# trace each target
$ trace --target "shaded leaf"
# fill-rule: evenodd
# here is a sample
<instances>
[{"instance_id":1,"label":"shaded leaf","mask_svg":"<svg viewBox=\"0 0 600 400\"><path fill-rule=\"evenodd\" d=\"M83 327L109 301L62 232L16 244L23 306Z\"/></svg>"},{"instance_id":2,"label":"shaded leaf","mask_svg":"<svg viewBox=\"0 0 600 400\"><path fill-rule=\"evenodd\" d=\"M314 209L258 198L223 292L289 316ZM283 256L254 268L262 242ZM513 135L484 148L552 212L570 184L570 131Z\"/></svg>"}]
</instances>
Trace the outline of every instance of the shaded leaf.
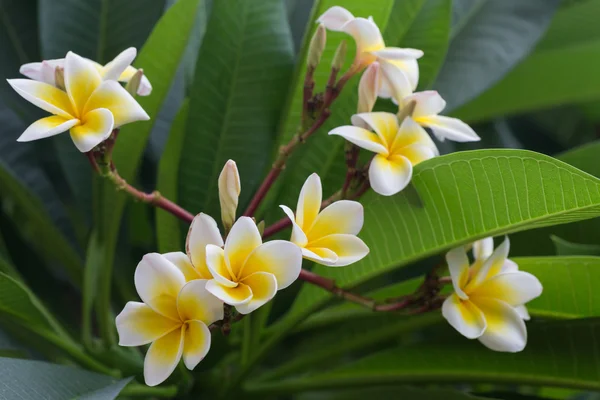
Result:
<instances>
[{"instance_id":1,"label":"shaded leaf","mask_svg":"<svg viewBox=\"0 0 600 400\"><path fill-rule=\"evenodd\" d=\"M553 242L556 248L556 254L560 256L568 256L583 255L596 256L600 255L600 245L594 245L575 243L570 242L561 238L553 235L550 237Z\"/></svg>"}]
</instances>

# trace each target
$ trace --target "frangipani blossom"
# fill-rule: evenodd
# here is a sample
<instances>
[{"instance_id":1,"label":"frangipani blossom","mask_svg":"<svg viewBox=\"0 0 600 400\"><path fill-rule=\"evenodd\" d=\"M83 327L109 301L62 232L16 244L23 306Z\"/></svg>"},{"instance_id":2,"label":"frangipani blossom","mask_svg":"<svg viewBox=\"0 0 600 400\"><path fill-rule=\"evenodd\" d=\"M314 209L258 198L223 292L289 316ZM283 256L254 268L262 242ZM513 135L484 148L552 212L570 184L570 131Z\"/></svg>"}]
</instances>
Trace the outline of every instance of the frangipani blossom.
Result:
<instances>
[{"instance_id":1,"label":"frangipani blossom","mask_svg":"<svg viewBox=\"0 0 600 400\"><path fill-rule=\"evenodd\" d=\"M377 61L381 67L379 90L379 97L389 98L394 95L394 88L406 96L416 89L419 77L419 72L417 60L424 55L421 50L406 48L386 47L380 31L378 27L371 18L367 19L353 16L350 12L342 7L336 6L330 8L318 18L317 22L323 24L328 30L344 32L352 36L356 43L356 56L353 66L358 71Z\"/></svg>"},{"instance_id":2,"label":"frangipani blossom","mask_svg":"<svg viewBox=\"0 0 600 400\"><path fill-rule=\"evenodd\" d=\"M362 228L364 219L364 211L362 205L355 201L341 200L333 203L321 211L322 193L321 181L318 175L313 173L306 181L301 190L295 216L291 209L284 205L280 206L293 223L292 235L290 241L300 247L305 258L327 266L339 267L349 265L362 259L369 253L369 249L363 241L356 236Z\"/></svg>"},{"instance_id":3,"label":"frangipani blossom","mask_svg":"<svg viewBox=\"0 0 600 400\"><path fill-rule=\"evenodd\" d=\"M426 131L411 118L407 116L399 127L396 115L383 112L359 113L352 117L353 126L344 126L336 128L329 132L329 135L340 135L350 142L364 149L377 153L369 166L369 178L371 186L375 192L385 196L393 195L404 189L408 184L412 177L413 166L439 155L438 150ZM369 126L375 133L363 128L362 126Z\"/></svg>"},{"instance_id":4,"label":"frangipani blossom","mask_svg":"<svg viewBox=\"0 0 600 400\"><path fill-rule=\"evenodd\" d=\"M446 103L437 91L424 91L405 96L398 102L401 109L414 101L415 106L412 118L420 125L431 129L434 135L441 141L447 139L458 142L464 142L479 141L480 138L471 127L459 119L438 115L445 107Z\"/></svg>"},{"instance_id":5,"label":"frangipani blossom","mask_svg":"<svg viewBox=\"0 0 600 400\"><path fill-rule=\"evenodd\" d=\"M209 293L206 289L207 280L196 279L187 283L183 274L167 258L155 253L145 255L138 265L134 277L136 289L143 302L128 302L122 311L116 318L116 325L119 336L119 346L139 346L151 343L144 361L144 376L146 384L150 386L158 385L169 377L176 367L182 357L186 367L191 370L204 358L210 348L211 340L209 325L223 318L223 303Z\"/></svg>"},{"instance_id":6,"label":"frangipani blossom","mask_svg":"<svg viewBox=\"0 0 600 400\"><path fill-rule=\"evenodd\" d=\"M82 152L87 152L109 137L113 129L128 123L140 120L148 120L149 116L126 90L115 81L103 81L97 70L87 61L70 51L66 56L64 72L66 92L46 83L24 79L13 79L7 81L22 97L53 115L39 120L30 125L17 140L22 142L35 140L52 136L70 130L71 137L77 148Z\"/></svg>"},{"instance_id":7,"label":"frangipani blossom","mask_svg":"<svg viewBox=\"0 0 600 400\"><path fill-rule=\"evenodd\" d=\"M98 71L101 77L105 80L117 80L121 82L128 82L138 70L130 65L138 54L134 47L130 47L119 54L110 62L103 66L93 60L85 59L93 65ZM64 68L66 59L62 59L54 59L25 64L21 66L19 72L23 75L31 79L47 83L56 87L55 76L55 71L57 67ZM140 85L136 93L141 96L146 96L150 94L152 90L152 86L146 76L142 76Z\"/></svg>"},{"instance_id":8,"label":"frangipani blossom","mask_svg":"<svg viewBox=\"0 0 600 400\"><path fill-rule=\"evenodd\" d=\"M213 279L209 280L206 287L209 292L229 305L235 306L238 312L242 314L247 314L255 310L273 298L278 290L284 289L293 283L300 275L302 260L302 251L295 245L287 241L277 240L262 243L262 238L254 221L248 217L241 217L236 221L228 235L223 248L219 245L209 244L205 247L206 263ZM193 238L188 238L188 247L196 249L197 245L192 243ZM205 232L205 234L212 237L216 232ZM210 223L205 226L214 226Z\"/></svg>"},{"instance_id":9,"label":"frangipani blossom","mask_svg":"<svg viewBox=\"0 0 600 400\"><path fill-rule=\"evenodd\" d=\"M442 307L442 314L451 325L464 336L470 339L477 339L487 347L495 351L516 352L523 350L527 341L527 333L524 320L530 319L523 305L542 294L542 285L536 277L526 272L519 271L517 265L512 261L507 259L509 251L509 242L508 238L490 255L490 250L493 243L490 239L483 243L475 243L474 248L475 261L471 267L463 246L453 249L446 256L455 292L445 300Z\"/></svg>"}]
</instances>

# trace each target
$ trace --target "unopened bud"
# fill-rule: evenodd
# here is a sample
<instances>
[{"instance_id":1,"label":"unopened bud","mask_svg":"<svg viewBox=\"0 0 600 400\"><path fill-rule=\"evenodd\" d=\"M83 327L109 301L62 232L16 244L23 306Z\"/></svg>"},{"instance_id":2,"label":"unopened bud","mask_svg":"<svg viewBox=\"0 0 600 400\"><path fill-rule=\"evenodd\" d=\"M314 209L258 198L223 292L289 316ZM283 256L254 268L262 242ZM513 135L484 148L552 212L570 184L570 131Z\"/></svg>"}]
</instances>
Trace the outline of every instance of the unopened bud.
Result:
<instances>
[{"instance_id":1,"label":"unopened bud","mask_svg":"<svg viewBox=\"0 0 600 400\"><path fill-rule=\"evenodd\" d=\"M54 76L55 86L61 90L65 90L64 67L56 67L54 71Z\"/></svg>"},{"instance_id":2,"label":"unopened bud","mask_svg":"<svg viewBox=\"0 0 600 400\"><path fill-rule=\"evenodd\" d=\"M408 103L407 104L402 106L402 103L400 103L400 108L397 115L398 117L399 123L403 123L401 122L407 117L412 117L413 114L416 107L416 102L417 101L413 100Z\"/></svg>"},{"instance_id":3,"label":"unopened bud","mask_svg":"<svg viewBox=\"0 0 600 400\"><path fill-rule=\"evenodd\" d=\"M380 67L378 62L374 62L366 69L361 77L359 84L358 113L364 113L371 112L377 99L381 83L379 72Z\"/></svg>"},{"instance_id":4,"label":"unopened bud","mask_svg":"<svg viewBox=\"0 0 600 400\"><path fill-rule=\"evenodd\" d=\"M312 68L316 68L320 61L321 57L326 45L326 30L324 24L319 24L310 42L308 51L307 62L308 66Z\"/></svg>"},{"instance_id":5,"label":"unopened bud","mask_svg":"<svg viewBox=\"0 0 600 400\"><path fill-rule=\"evenodd\" d=\"M241 190L240 178L236 164L233 160L226 161L226 163L218 179L219 197L221 209L221 218L226 231L229 230L235 221L239 195Z\"/></svg>"},{"instance_id":6,"label":"unopened bud","mask_svg":"<svg viewBox=\"0 0 600 400\"><path fill-rule=\"evenodd\" d=\"M125 87L125 88L132 96L136 95L140 86L143 75L143 69L138 69L136 72L127 83Z\"/></svg>"},{"instance_id":7,"label":"unopened bud","mask_svg":"<svg viewBox=\"0 0 600 400\"><path fill-rule=\"evenodd\" d=\"M345 40L343 40L339 45L337 48L333 58L332 64L332 68L337 70L341 69L345 61L347 48L347 45Z\"/></svg>"},{"instance_id":8,"label":"unopened bud","mask_svg":"<svg viewBox=\"0 0 600 400\"><path fill-rule=\"evenodd\" d=\"M261 220L257 225L258 230L261 236L264 234L265 226L265 221L263 220Z\"/></svg>"}]
</instances>

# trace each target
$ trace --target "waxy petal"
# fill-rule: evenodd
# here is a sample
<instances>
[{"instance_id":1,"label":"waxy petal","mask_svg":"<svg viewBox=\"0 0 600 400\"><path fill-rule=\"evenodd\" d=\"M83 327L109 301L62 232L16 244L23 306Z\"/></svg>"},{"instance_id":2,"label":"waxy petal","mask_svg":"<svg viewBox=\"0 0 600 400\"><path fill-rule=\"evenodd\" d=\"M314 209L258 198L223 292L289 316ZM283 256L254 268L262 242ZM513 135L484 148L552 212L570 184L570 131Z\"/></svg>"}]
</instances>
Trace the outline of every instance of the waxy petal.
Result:
<instances>
[{"instance_id":1,"label":"waxy petal","mask_svg":"<svg viewBox=\"0 0 600 400\"><path fill-rule=\"evenodd\" d=\"M462 245L449 251L446 255L446 261L448 265L454 289L458 297L464 300L468 299L468 297L463 290L467 285L469 278L469 260Z\"/></svg>"},{"instance_id":2,"label":"waxy petal","mask_svg":"<svg viewBox=\"0 0 600 400\"><path fill-rule=\"evenodd\" d=\"M229 305L236 306L247 303L252 299L253 293L249 286L242 283L239 284L235 287L230 287L222 285L215 280L209 280L206 285L206 289L217 298Z\"/></svg>"},{"instance_id":3,"label":"waxy petal","mask_svg":"<svg viewBox=\"0 0 600 400\"><path fill-rule=\"evenodd\" d=\"M397 101L412 93L418 82L418 65L415 71L413 64L417 65L416 62L403 62L400 66L390 61L380 60L380 73L382 81L379 90L379 97L386 98L391 98Z\"/></svg>"},{"instance_id":4,"label":"waxy petal","mask_svg":"<svg viewBox=\"0 0 600 400\"><path fill-rule=\"evenodd\" d=\"M162 254L163 258L164 257L176 266L183 274L187 282L188 281L199 279L211 279L212 276L208 270L206 276L201 276L198 270L195 269L187 255L181 252L171 252Z\"/></svg>"},{"instance_id":5,"label":"waxy petal","mask_svg":"<svg viewBox=\"0 0 600 400\"><path fill-rule=\"evenodd\" d=\"M384 112L373 112L369 113L354 114L351 118L353 125L358 125L360 121L373 129L379 138L381 143L385 146L388 151L391 147L394 140L398 132L399 127L397 118L395 114Z\"/></svg>"},{"instance_id":6,"label":"waxy petal","mask_svg":"<svg viewBox=\"0 0 600 400\"><path fill-rule=\"evenodd\" d=\"M439 114L446 106L445 100L441 97L437 91L430 90L414 93L411 95L404 97L402 104L403 107L414 101L415 103L415 108L413 114L413 118L427 117Z\"/></svg>"},{"instance_id":7,"label":"waxy petal","mask_svg":"<svg viewBox=\"0 0 600 400\"><path fill-rule=\"evenodd\" d=\"M436 116L423 117L418 119L417 122L430 128L435 136L441 141L447 139L458 142L466 142L479 141L480 137L475 132L469 125L458 119L449 117L436 115Z\"/></svg>"},{"instance_id":8,"label":"waxy petal","mask_svg":"<svg viewBox=\"0 0 600 400\"><path fill-rule=\"evenodd\" d=\"M128 302L116 318L116 326L119 337L119 345L124 346L139 346L147 344L165 335L180 326L180 322L167 318L156 312L146 304L138 302Z\"/></svg>"},{"instance_id":9,"label":"waxy petal","mask_svg":"<svg viewBox=\"0 0 600 400\"><path fill-rule=\"evenodd\" d=\"M387 60L391 60L395 61L399 60L403 61L417 59L421 58L425 53L421 50L409 48L387 47L379 50L373 51L372 50L372 54L380 58Z\"/></svg>"},{"instance_id":10,"label":"waxy petal","mask_svg":"<svg viewBox=\"0 0 600 400\"><path fill-rule=\"evenodd\" d=\"M45 60L41 62L36 62L24 64L20 67L19 72L23 75L27 77L36 81L43 82L51 85L56 87L55 80L55 71L56 67L64 67L64 59L56 59L52 60Z\"/></svg>"},{"instance_id":11,"label":"waxy petal","mask_svg":"<svg viewBox=\"0 0 600 400\"><path fill-rule=\"evenodd\" d=\"M202 361L209 351L211 343L211 332L207 325L201 321L188 321L186 331L185 329L184 343L182 355L185 366L190 370L192 370Z\"/></svg>"},{"instance_id":12,"label":"waxy petal","mask_svg":"<svg viewBox=\"0 0 600 400\"><path fill-rule=\"evenodd\" d=\"M502 301L514 307L522 305L541 295L543 289L539 280L533 275L529 273L521 271L500 273L486 280L478 286L470 296L474 300L479 297L492 298Z\"/></svg>"},{"instance_id":13,"label":"waxy petal","mask_svg":"<svg viewBox=\"0 0 600 400\"><path fill-rule=\"evenodd\" d=\"M34 105L52 114L63 117L68 120L76 118L76 114L72 108L68 95L63 91L52 86L46 83L25 79L9 79L7 81L16 92L25 99Z\"/></svg>"},{"instance_id":14,"label":"waxy petal","mask_svg":"<svg viewBox=\"0 0 600 400\"><path fill-rule=\"evenodd\" d=\"M436 156L440 154L435 144L427 132L419 124L409 117L405 117L393 141L391 148L391 154L395 154L402 151L403 148L413 145L419 145L427 147Z\"/></svg>"},{"instance_id":15,"label":"waxy petal","mask_svg":"<svg viewBox=\"0 0 600 400\"><path fill-rule=\"evenodd\" d=\"M75 119L70 119L68 120L60 116L50 116L37 120L26 129L17 140L19 142L26 142L49 137L62 133L70 129L79 123L79 120Z\"/></svg>"},{"instance_id":16,"label":"waxy petal","mask_svg":"<svg viewBox=\"0 0 600 400\"><path fill-rule=\"evenodd\" d=\"M209 279L212 275L208 269L206 262L206 247L210 244L222 247L224 243L216 222L213 218L206 214L200 213L194 217L189 229L186 241L186 252L194 267L203 278Z\"/></svg>"},{"instance_id":17,"label":"waxy petal","mask_svg":"<svg viewBox=\"0 0 600 400\"><path fill-rule=\"evenodd\" d=\"M378 135L375 134L366 129L355 126L341 126L330 131L328 134L341 136L350 142L364 149L380 154L388 155L388 150L385 144Z\"/></svg>"},{"instance_id":18,"label":"waxy petal","mask_svg":"<svg viewBox=\"0 0 600 400\"><path fill-rule=\"evenodd\" d=\"M355 40L357 49L356 51L358 56L362 52L378 50L384 47L385 45L379 29L375 23L371 20L359 17L349 21L342 26L342 31L352 36Z\"/></svg>"},{"instance_id":19,"label":"waxy petal","mask_svg":"<svg viewBox=\"0 0 600 400\"><path fill-rule=\"evenodd\" d=\"M75 145L80 152L88 152L108 138L111 134L114 127L114 121L113 114L107 109L99 108L85 114L81 122L70 130L71 137Z\"/></svg>"},{"instance_id":20,"label":"waxy petal","mask_svg":"<svg viewBox=\"0 0 600 400\"><path fill-rule=\"evenodd\" d=\"M251 284L246 283L245 279L249 276L259 272L266 272L275 276L278 288L283 289L292 284L298 277L301 271L302 259L302 253L299 247L290 242L281 240L275 240L264 243L253 251L248 258L241 272L240 280L247 284L252 288Z\"/></svg>"},{"instance_id":21,"label":"waxy petal","mask_svg":"<svg viewBox=\"0 0 600 400\"><path fill-rule=\"evenodd\" d=\"M364 221L364 208L358 201L341 200L333 203L321 211L317 217L314 225L307 235L313 240L333 234L346 234L357 235L362 228Z\"/></svg>"},{"instance_id":22,"label":"waxy petal","mask_svg":"<svg viewBox=\"0 0 600 400\"><path fill-rule=\"evenodd\" d=\"M473 243L473 256L475 260L480 260L484 261L493 254L494 246L494 242L492 237L488 237L477 241Z\"/></svg>"},{"instance_id":23,"label":"waxy petal","mask_svg":"<svg viewBox=\"0 0 600 400\"><path fill-rule=\"evenodd\" d=\"M284 205L280 205L280 206L286 215L292 222L292 232L291 236L290 241L300 247L304 247L308 242L306 235L303 231L301 227L296 223L295 217L293 211L288 207Z\"/></svg>"},{"instance_id":24,"label":"waxy petal","mask_svg":"<svg viewBox=\"0 0 600 400\"><path fill-rule=\"evenodd\" d=\"M240 272L249 255L262 244L262 238L258 229L254 221L249 217L240 217L232 227L230 232L226 239L224 248L225 256L225 261L230 269L232 276L237 281L241 280Z\"/></svg>"},{"instance_id":25,"label":"waxy petal","mask_svg":"<svg viewBox=\"0 0 600 400\"><path fill-rule=\"evenodd\" d=\"M519 306L515 307L515 311L520 315L522 319L526 321L530 320L530 316L527 309L524 305Z\"/></svg>"},{"instance_id":26,"label":"waxy petal","mask_svg":"<svg viewBox=\"0 0 600 400\"><path fill-rule=\"evenodd\" d=\"M256 272L244 278L243 283L244 284L250 287L253 295L250 301L244 304L237 305L236 310L242 314L248 314L255 310L269 301L274 297L278 289L277 279L273 274L265 272Z\"/></svg>"},{"instance_id":27,"label":"waxy petal","mask_svg":"<svg viewBox=\"0 0 600 400\"><path fill-rule=\"evenodd\" d=\"M155 311L163 315L176 321L181 321L177 311L176 300L182 287L185 285L185 278L182 272L164 257L157 253L145 254L135 270L134 279L135 286L138 293L143 302L149 306Z\"/></svg>"},{"instance_id":28,"label":"waxy petal","mask_svg":"<svg viewBox=\"0 0 600 400\"><path fill-rule=\"evenodd\" d=\"M377 155L373 159L369 168L369 178L371 186L376 193L386 196L394 195L404 189L409 183L412 177L412 166L409 160L404 157L398 157L393 159L389 159L381 155Z\"/></svg>"},{"instance_id":29,"label":"waxy petal","mask_svg":"<svg viewBox=\"0 0 600 400\"><path fill-rule=\"evenodd\" d=\"M471 272L472 278L465 289L467 293L474 291L482 282L498 274L501 270L509 254L510 244L508 237L507 236L503 243L495 249L491 256L482 264L480 268L473 268L473 271Z\"/></svg>"},{"instance_id":30,"label":"waxy petal","mask_svg":"<svg viewBox=\"0 0 600 400\"><path fill-rule=\"evenodd\" d=\"M302 248L302 252L303 258L310 260L322 265L330 266L334 266L338 260L337 254L331 250L326 248L306 247Z\"/></svg>"},{"instance_id":31,"label":"waxy petal","mask_svg":"<svg viewBox=\"0 0 600 400\"><path fill-rule=\"evenodd\" d=\"M115 128L132 122L145 120L149 120L149 116L131 95L117 81L104 81L90 96L84 107L84 115L94 109L103 108L110 110L114 117Z\"/></svg>"},{"instance_id":32,"label":"waxy petal","mask_svg":"<svg viewBox=\"0 0 600 400\"><path fill-rule=\"evenodd\" d=\"M309 249L318 248L324 248L333 252L338 258L327 266L339 267L348 265L356 262L362 259L369 253L369 249L363 241L355 235L347 234L332 234L319 239L313 242L309 243Z\"/></svg>"},{"instance_id":33,"label":"waxy petal","mask_svg":"<svg viewBox=\"0 0 600 400\"><path fill-rule=\"evenodd\" d=\"M177 329L153 342L146 354L144 362L144 375L145 383L149 386L155 386L161 383L167 379L175 369L181 358L184 346L185 329Z\"/></svg>"},{"instance_id":34,"label":"waxy petal","mask_svg":"<svg viewBox=\"0 0 600 400\"><path fill-rule=\"evenodd\" d=\"M334 31L341 31L343 26L348 22L354 19L354 15L344 8L339 6L334 6L330 8L318 18L316 22L324 25L328 29Z\"/></svg>"},{"instance_id":35,"label":"waxy petal","mask_svg":"<svg viewBox=\"0 0 600 400\"><path fill-rule=\"evenodd\" d=\"M414 166L415 166L424 161L434 158L437 154L428 147L418 144L414 144L403 148L397 153L408 160Z\"/></svg>"},{"instance_id":36,"label":"waxy petal","mask_svg":"<svg viewBox=\"0 0 600 400\"><path fill-rule=\"evenodd\" d=\"M141 96L147 96L151 94L152 90L152 86L150 82L144 74L141 79L140 85L136 93ZM118 80L122 82L129 82L132 77L136 74L138 70L132 66L128 66L125 70L121 75Z\"/></svg>"},{"instance_id":37,"label":"waxy petal","mask_svg":"<svg viewBox=\"0 0 600 400\"><path fill-rule=\"evenodd\" d=\"M129 67L137 55L137 51L135 47L131 47L118 54L113 60L106 64L103 68L103 80L112 80L117 81L125 70Z\"/></svg>"},{"instance_id":38,"label":"waxy petal","mask_svg":"<svg viewBox=\"0 0 600 400\"><path fill-rule=\"evenodd\" d=\"M296 221L305 233L311 229L321 209L322 195L322 189L320 177L316 173L312 173L306 180L300 192L296 210Z\"/></svg>"},{"instance_id":39,"label":"waxy petal","mask_svg":"<svg viewBox=\"0 0 600 400\"><path fill-rule=\"evenodd\" d=\"M218 299L209 292L206 288L207 280L202 280L198 279L189 282L182 288L177 299L177 308L182 321L186 321L195 320L200 321L207 325L223 319L224 315L223 306L223 302Z\"/></svg>"},{"instance_id":40,"label":"waxy petal","mask_svg":"<svg viewBox=\"0 0 600 400\"><path fill-rule=\"evenodd\" d=\"M477 307L484 313L487 324L487 327L484 333L478 338L481 343L492 350L504 352L518 352L524 349L527 341L527 333L525 324L521 315L512 307L506 303L492 298L482 298L477 300Z\"/></svg>"},{"instance_id":41,"label":"waxy petal","mask_svg":"<svg viewBox=\"0 0 600 400\"><path fill-rule=\"evenodd\" d=\"M64 74L66 91L77 116L85 115L84 108L93 92L99 87L102 82L102 78L99 72L92 63L72 52L68 52L65 59ZM111 108L101 106L93 108Z\"/></svg>"},{"instance_id":42,"label":"waxy petal","mask_svg":"<svg viewBox=\"0 0 600 400\"><path fill-rule=\"evenodd\" d=\"M377 99L381 84L381 78L379 74L379 63L374 62L365 70L361 77L359 84L359 95L357 113L366 113L371 112Z\"/></svg>"},{"instance_id":43,"label":"waxy petal","mask_svg":"<svg viewBox=\"0 0 600 400\"><path fill-rule=\"evenodd\" d=\"M210 244L206 246L206 260L207 266L212 276L219 284L230 287L234 287L237 286L237 281L236 277L232 275L230 268L227 265L225 258L225 253L223 249L215 245Z\"/></svg>"},{"instance_id":44,"label":"waxy petal","mask_svg":"<svg viewBox=\"0 0 600 400\"><path fill-rule=\"evenodd\" d=\"M478 338L485 332L487 325L486 320L481 310L471 302L468 300L462 300L455 294L451 294L444 302L442 306L442 315L450 324L453 327L464 336L470 339Z\"/></svg>"}]
</instances>

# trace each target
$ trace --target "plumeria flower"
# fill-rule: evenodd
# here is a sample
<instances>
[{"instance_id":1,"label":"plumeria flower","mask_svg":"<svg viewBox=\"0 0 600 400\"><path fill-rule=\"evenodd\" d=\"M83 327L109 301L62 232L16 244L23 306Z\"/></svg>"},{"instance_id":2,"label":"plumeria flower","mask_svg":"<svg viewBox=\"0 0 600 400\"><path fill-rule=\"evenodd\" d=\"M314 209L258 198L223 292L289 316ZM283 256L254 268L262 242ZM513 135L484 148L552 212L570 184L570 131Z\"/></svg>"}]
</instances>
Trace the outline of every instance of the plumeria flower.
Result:
<instances>
[{"instance_id":1,"label":"plumeria flower","mask_svg":"<svg viewBox=\"0 0 600 400\"><path fill-rule=\"evenodd\" d=\"M205 244L206 264L212 276L206 286L207 290L225 303L236 307L237 311L242 314L248 314L266 303L274 297L277 291L285 288L292 284L298 277L301 271L302 257L301 250L295 245L287 241L277 240L262 243L262 238L254 221L248 217L241 217L236 221L228 235L223 248L218 244ZM188 239L188 247L196 249L203 244L193 226L190 234L195 236ZM212 222L197 226L196 230L202 226L213 231L206 231L201 233L213 238L218 232L216 224Z\"/></svg>"},{"instance_id":2,"label":"plumeria flower","mask_svg":"<svg viewBox=\"0 0 600 400\"><path fill-rule=\"evenodd\" d=\"M415 106L412 118L420 125L431 129L434 135L441 141L447 139L458 142L464 142L479 141L480 138L471 127L459 119L438 115L445 107L446 103L437 91L423 91L406 96L402 96L402 100L399 103L401 109L414 101Z\"/></svg>"},{"instance_id":3,"label":"plumeria flower","mask_svg":"<svg viewBox=\"0 0 600 400\"><path fill-rule=\"evenodd\" d=\"M509 242L508 238L490 255L493 244L491 238L474 245L475 262L470 266L464 247L453 249L446 256L455 292L445 300L442 307L442 314L451 325L464 336L470 339L477 339L487 347L495 351L516 352L523 350L527 341L527 333L524 320L530 319L524 304L542 294L542 285L536 277L526 272L520 271L514 262L507 259L509 251Z\"/></svg>"},{"instance_id":4,"label":"plumeria flower","mask_svg":"<svg viewBox=\"0 0 600 400\"><path fill-rule=\"evenodd\" d=\"M134 47L130 47L119 54L110 62L104 66L92 60L84 59L91 63L98 71L101 77L105 80L117 80L123 82L128 82L138 70L130 65L138 54ZM41 62L28 63L21 66L19 72L23 75L34 80L47 83L56 87L55 76L55 71L57 67L64 68L65 64L65 59L59 59L45 60ZM152 86L146 76L142 76L140 85L136 93L141 96L146 96L150 94L152 90Z\"/></svg>"},{"instance_id":5,"label":"plumeria flower","mask_svg":"<svg viewBox=\"0 0 600 400\"><path fill-rule=\"evenodd\" d=\"M329 132L329 135L340 135L350 142L364 149L377 153L371 162L369 169L369 178L371 186L375 192L385 196L393 195L404 189L411 180L413 167L419 163L439 155L438 150L426 131L410 117L405 117L400 126L397 118L394 114L381 112L355 114L352 118L353 126L344 126L336 128ZM362 127L369 126L375 133Z\"/></svg>"},{"instance_id":6,"label":"plumeria flower","mask_svg":"<svg viewBox=\"0 0 600 400\"><path fill-rule=\"evenodd\" d=\"M355 201L341 200L333 203L321 211L322 193L322 188L319 176L314 173L308 177L301 190L295 216L291 209L284 205L280 206L293 223L292 235L290 240L302 249L302 254L305 258L327 266L332 266L336 267L349 265L362 259L369 253L369 249L363 241L356 236L362 228L364 219L364 211L362 205Z\"/></svg>"},{"instance_id":7,"label":"plumeria flower","mask_svg":"<svg viewBox=\"0 0 600 400\"><path fill-rule=\"evenodd\" d=\"M7 82L24 98L33 104L53 115L39 120L30 125L17 140L23 142L49 137L70 130L71 137L77 148L82 152L87 152L109 137L113 129L134 121L150 119L147 114L135 100L121 85L114 81L103 81L97 70L88 62L70 51L66 56L64 72L66 92L42 82L24 79L12 79Z\"/></svg>"},{"instance_id":8,"label":"plumeria flower","mask_svg":"<svg viewBox=\"0 0 600 400\"><path fill-rule=\"evenodd\" d=\"M390 98L394 93L393 88L396 87L405 96L415 90L418 84L419 74L417 59L423 56L423 52L417 49L390 47L386 47L380 31L378 27L371 18L367 19L353 16L350 12L342 7L336 6L330 8L318 18L317 22L323 24L328 30L345 32L353 37L356 43L356 57L352 66L358 71L377 61L381 67L379 97Z\"/></svg>"},{"instance_id":9,"label":"plumeria flower","mask_svg":"<svg viewBox=\"0 0 600 400\"><path fill-rule=\"evenodd\" d=\"M139 346L151 343L144 361L144 376L146 384L150 386L158 385L168 378L182 358L186 367L191 370L204 358L210 348L211 340L209 325L224 318L223 303L209 293L206 289L207 280L196 279L187 283L182 272L164 257L155 253L144 255L136 269L134 278L136 289L143 302L128 302L122 311L116 318L120 346Z\"/></svg>"}]
</instances>

